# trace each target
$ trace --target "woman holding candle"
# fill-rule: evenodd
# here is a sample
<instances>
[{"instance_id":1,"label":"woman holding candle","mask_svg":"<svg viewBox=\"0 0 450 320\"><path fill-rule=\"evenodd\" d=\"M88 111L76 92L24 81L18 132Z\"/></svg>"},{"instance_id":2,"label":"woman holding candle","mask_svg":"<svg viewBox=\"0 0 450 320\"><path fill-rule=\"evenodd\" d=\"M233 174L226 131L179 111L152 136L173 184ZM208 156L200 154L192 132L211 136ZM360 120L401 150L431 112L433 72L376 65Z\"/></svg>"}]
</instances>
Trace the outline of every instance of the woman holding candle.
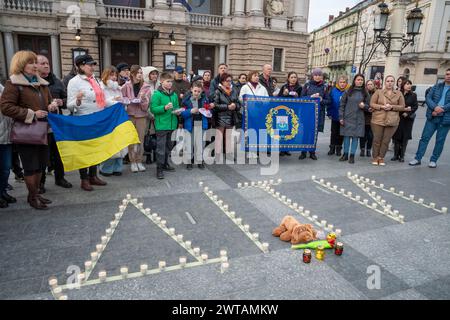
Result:
<instances>
[{"instance_id":1,"label":"woman holding candle","mask_svg":"<svg viewBox=\"0 0 450 320\"><path fill-rule=\"evenodd\" d=\"M324 131L325 115L325 111L330 103L331 102L328 90L328 86L324 83L323 71L320 69L314 69L311 74L312 78L302 89L302 97L318 98L320 101L320 109L318 129L319 133ZM317 160L316 152L314 151L309 151L311 160ZM305 159L307 155L306 151L302 151L299 157L300 161L301 160Z\"/></svg>"},{"instance_id":2,"label":"woman holding candle","mask_svg":"<svg viewBox=\"0 0 450 320\"><path fill-rule=\"evenodd\" d=\"M412 90L412 82L409 80L405 80L402 84L401 91L404 95L406 108L404 113L400 113L400 121L399 126L393 137L394 143L394 157L390 160L395 161L404 162L404 157L408 141L412 139L412 132L414 121L418 107L417 95Z\"/></svg>"},{"instance_id":3,"label":"woman holding candle","mask_svg":"<svg viewBox=\"0 0 450 320\"><path fill-rule=\"evenodd\" d=\"M302 87L299 82L298 75L296 72L289 72L287 77L287 81L280 89L278 95L278 97L292 98L297 98L301 97L302 89ZM291 156L291 152L283 151L285 152L280 152L280 156Z\"/></svg>"},{"instance_id":4,"label":"woman holding candle","mask_svg":"<svg viewBox=\"0 0 450 320\"><path fill-rule=\"evenodd\" d=\"M349 161L352 165L355 161L355 154L358 146L359 138L364 136L365 132L365 123L364 110L369 110L370 97L365 88L365 80L363 74L359 74L354 77L353 82L349 90L342 97L340 101L339 117L341 126L340 133L344 138L344 153L338 161ZM350 150L350 140L352 141Z\"/></svg>"},{"instance_id":5,"label":"woman holding candle","mask_svg":"<svg viewBox=\"0 0 450 320\"><path fill-rule=\"evenodd\" d=\"M389 143L399 124L400 120L399 112L405 111L405 100L403 95L400 91L394 90L395 78L389 75L385 80L385 88L375 92L371 99L370 106L373 110L371 125L374 136L373 145L372 164L374 165L385 166L384 158L388 149Z\"/></svg>"},{"instance_id":6,"label":"woman holding candle","mask_svg":"<svg viewBox=\"0 0 450 320\"><path fill-rule=\"evenodd\" d=\"M373 135L371 127L372 110L370 109L364 111L365 117L365 133L364 137L360 138L360 156L362 157L366 156L369 157L371 156L371 152L373 140ZM373 80L368 80L366 83L366 89L371 99L376 90L375 84Z\"/></svg>"},{"instance_id":7,"label":"woman holding candle","mask_svg":"<svg viewBox=\"0 0 450 320\"><path fill-rule=\"evenodd\" d=\"M118 70L112 66L105 69L102 74L101 88L102 88L105 94L106 103L106 107L109 107L115 104L120 102L124 102L122 94L121 89L117 81L118 79ZM123 159L127 153L127 149L125 149L115 155L111 158L102 163L101 167L100 174L104 176L112 176L110 175L118 176L122 175Z\"/></svg>"},{"instance_id":8,"label":"woman holding candle","mask_svg":"<svg viewBox=\"0 0 450 320\"><path fill-rule=\"evenodd\" d=\"M129 157L131 165L131 171L135 173L145 171L146 169L142 162L143 162L143 158L144 150L143 146L145 134L148 127L147 120L149 116L148 112L150 99L150 90L151 88L149 84L144 84L143 73L142 68L137 65L132 65L130 71L130 80L125 83L122 88L122 93L124 98L128 98L130 102L127 107L127 112L138 133L139 139L142 143L138 144L130 145L128 150L129 152Z\"/></svg>"},{"instance_id":9,"label":"woman holding candle","mask_svg":"<svg viewBox=\"0 0 450 320\"><path fill-rule=\"evenodd\" d=\"M43 79L38 74L37 55L30 51L18 51L13 57L11 61L10 72L10 78L7 82L1 97L0 106L1 112L4 116L12 118L15 122L19 122L28 125L35 123L35 121L46 121L48 112L56 111L58 107L57 101L51 102L51 95L48 87L49 83ZM45 169L48 161L48 148L47 144L19 144L16 145L24 170L25 181L28 191L28 202L30 206L36 209L41 210L47 209L51 201L38 194L38 191L42 173ZM47 132L47 126L43 126L45 131L45 135ZM8 154L8 151L2 153L3 158L4 153Z\"/></svg>"},{"instance_id":10,"label":"woman holding candle","mask_svg":"<svg viewBox=\"0 0 450 320\"><path fill-rule=\"evenodd\" d=\"M227 73L223 73L219 79L220 84L214 95L214 105L216 129L215 146L215 153L216 157L220 157L223 152L223 147L225 144L225 152L228 153L232 152L233 147L231 139L232 128L237 124L238 120L237 112L240 112L241 105L238 92L232 88L232 76Z\"/></svg>"}]
</instances>

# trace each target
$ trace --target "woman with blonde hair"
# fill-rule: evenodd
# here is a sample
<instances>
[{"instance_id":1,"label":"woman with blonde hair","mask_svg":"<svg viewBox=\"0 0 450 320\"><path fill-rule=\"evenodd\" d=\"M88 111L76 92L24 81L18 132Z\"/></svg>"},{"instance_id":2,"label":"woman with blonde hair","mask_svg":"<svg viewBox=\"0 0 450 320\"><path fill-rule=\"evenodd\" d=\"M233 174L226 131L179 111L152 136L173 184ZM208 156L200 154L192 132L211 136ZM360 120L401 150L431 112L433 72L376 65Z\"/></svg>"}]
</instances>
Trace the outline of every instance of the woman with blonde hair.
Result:
<instances>
[{"instance_id":1,"label":"woman with blonde hair","mask_svg":"<svg viewBox=\"0 0 450 320\"><path fill-rule=\"evenodd\" d=\"M11 118L16 122L31 125L37 121L47 121L48 112L56 112L58 108L57 102L51 102L52 98L48 87L49 83L43 79L38 74L37 55L30 51L18 51L13 57L11 61L10 72L10 78L7 82L0 101L0 108L3 115ZM45 169L48 161L48 145L44 144L17 144L17 148L24 170L24 177L28 191L28 202L31 207L40 210L48 209L47 205L52 202L38 194L38 191L42 173ZM43 126L46 134L48 126Z\"/></svg>"},{"instance_id":2,"label":"woman with blonde hair","mask_svg":"<svg viewBox=\"0 0 450 320\"><path fill-rule=\"evenodd\" d=\"M395 83L395 78L390 75L385 78L385 85L384 89L376 91L372 97L370 102L370 106L373 111L371 122L371 126L373 133L373 143L372 164L374 165L385 166L384 158L387 151L390 141L397 129L400 121L399 112L405 111L405 100L403 94L399 91L394 89Z\"/></svg>"},{"instance_id":3,"label":"woman with blonde hair","mask_svg":"<svg viewBox=\"0 0 450 320\"><path fill-rule=\"evenodd\" d=\"M121 89L118 82L118 70L114 66L110 66L103 71L101 78L101 87L105 93L106 103L106 107L109 107L119 102L123 103L124 101ZM100 170L100 174L107 177L112 175L117 176L121 176L123 167L123 159L128 152L128 147L119 152L109 159L103 162Z\"/></svg>"}]
</instances>

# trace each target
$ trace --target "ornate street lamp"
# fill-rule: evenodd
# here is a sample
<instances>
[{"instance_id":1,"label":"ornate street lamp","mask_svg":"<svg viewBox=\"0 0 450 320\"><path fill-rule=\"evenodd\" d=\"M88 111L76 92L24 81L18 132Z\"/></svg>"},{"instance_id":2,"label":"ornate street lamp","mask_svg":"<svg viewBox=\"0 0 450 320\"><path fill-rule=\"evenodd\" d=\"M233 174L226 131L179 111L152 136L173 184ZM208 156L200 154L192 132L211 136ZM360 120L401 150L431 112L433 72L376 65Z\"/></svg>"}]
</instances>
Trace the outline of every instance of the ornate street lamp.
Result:
<instances>
[{"instance_id":1,"label":"ornate street lamp","mask_svg":"<svg viewBox=\"0 0 450 320\"><path fill-rule=\"evenodd\" d=\"M390 12L390 11L387 4L383 2L378 5L379 11L378 15L376 17L375 15L374 28L375 33L381 33L385 31L387 26L388 19Z\"/></svg>"},{"instance_id":2,"label":"ornate street lamp","mask_svg":"<svg viewBox=\"0 0 450 320\"><path fill-rule=\"evenodd\" d=\"M391 48L391 41L393 38L390 30L386 30L387 26L388 18L390 14L390 11L386 3L383 2L378 5L379 11L375 17L374 26L374 31L376 39L376 43L382 44L385 48L385 54L389 55ZM407 18L407 36L403 35L401 39L402 43L401 52L409 45L414 45L415 38L419 33L421 24L424 17L422 11L418 6L418 0L416 0L416 7L408 14Z\"/></svg>"},{"instance_id":3,"label":"ornate street lamp","mask_svg":"<svg viewBox=\"0 0 450 320\"><path fill-rule=\"evenodd\" d=\"M174 32L173 29L170 35L169 34L170 43L173 47L176 43Z\"/></svg>"}]
</instances>

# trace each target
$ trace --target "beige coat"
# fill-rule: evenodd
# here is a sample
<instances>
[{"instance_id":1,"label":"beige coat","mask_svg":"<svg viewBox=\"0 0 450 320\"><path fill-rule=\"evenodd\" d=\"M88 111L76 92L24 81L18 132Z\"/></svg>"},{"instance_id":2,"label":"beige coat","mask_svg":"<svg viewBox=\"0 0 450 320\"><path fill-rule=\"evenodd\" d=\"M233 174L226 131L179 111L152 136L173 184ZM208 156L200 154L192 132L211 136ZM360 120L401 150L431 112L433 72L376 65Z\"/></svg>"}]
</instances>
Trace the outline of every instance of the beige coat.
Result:
<instances>
[{"instance_id":1,"label":"beige coat","mask_svg":"<svg viewBox=\"0 0 450 320\"><path fill-rule=\"evenodd\" d=\"M372 97L370 102L370 106L373 111L372 116L371 123L377 125L390 127L392 126L394 127L399 125L400 119L399 112L406 110L405 109L405 102L403 94L399 91L395 90L390 93L385 89L377 90ZM389 111L384 111L381 107L389 103L393 108Z\"/></svg>"}]
</instances>

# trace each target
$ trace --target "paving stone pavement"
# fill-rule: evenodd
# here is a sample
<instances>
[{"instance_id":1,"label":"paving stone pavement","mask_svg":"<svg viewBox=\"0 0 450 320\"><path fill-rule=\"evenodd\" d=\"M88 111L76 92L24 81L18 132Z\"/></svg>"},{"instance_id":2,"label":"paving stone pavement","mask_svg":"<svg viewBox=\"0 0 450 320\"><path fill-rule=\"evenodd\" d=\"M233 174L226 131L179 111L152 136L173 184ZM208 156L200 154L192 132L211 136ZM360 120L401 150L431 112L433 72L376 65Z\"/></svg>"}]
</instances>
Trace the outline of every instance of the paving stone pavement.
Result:
<instances>
[{"instance_id":1,"label":"paving stone pavement","mask_svg":"<svg viewBox=\"0 0 450 320\"><path fill-rule=\"evenodd\" d=\"M280 158L280 171L274 176L261 176L259 165L214 165L203 171L196 169L189 171L179 165L175 173L167 173L164 182L155 178L155 165L150 165L146 173L132 174L127 166L123 176L107 178L108 186L98 187L91 193L80 191L78 173L68 173L67 178L75 187L69 191L55 186L52 177L48 177L47 196L54 201L49 211L35 212L25 204L26 192L24 185L11 180L18 203L0 211L0 299L25 299L42 300L53 299L48 286L48 278L55 275L64 284L71 274L66 273L69 266L83 266L113 218L126 194L130 193L158 214L195 246L212 258L217 258L221 249L228 250L230 269L222 274L218 263L95 285L65 291L69 299L369 299L450 299L450 237L450 217L404 200L382 191L374 190L405 217L405 223L401 224L324 188L311 181L312 174L364 198L368 196L347 178L347 171L356 173L414 195L436 203L438 207L450 207L450 142L447 143L437 169L428 169L425 164L415 169L404 164L390 162L391 152L387 156L387 167L372 167L366 158L358 157L355 165L337 162L337 156L326 156L329 137L329 122L325 133L319 135L319 161L299 160L296 155ZM100 270L106 270L109 275L118 275L120 267L128 265L130 273L139 271L140 264L147 263L150 269L156 268L160 260L166 261L168 266L177 264L180 256L186 256L189 264L196 259L133 206L129 205L114 234L93 272L91 279L95 279ZM328 251L324 262L314 259L310 265L302 264L302 251L291 250L289 244L271 236L272 229L289 213L304 223L308 221L265 192L256 188L238 189L236 183L279 178L284 181L274 189L343 231L344 255L339 257ZM201 180L213 190L254 232L258 232L262 241L270 244L270 253L264 253L204 194L198 184ZM414 139L408 147L408 159L413 156L424 122L424 109L420 109L414 128ZM379 289L368 289L371 277L367 268L377 266L381 276ZM195 224L186 216L187 211L192 217Z\"/></svg>"}]
</instances>

